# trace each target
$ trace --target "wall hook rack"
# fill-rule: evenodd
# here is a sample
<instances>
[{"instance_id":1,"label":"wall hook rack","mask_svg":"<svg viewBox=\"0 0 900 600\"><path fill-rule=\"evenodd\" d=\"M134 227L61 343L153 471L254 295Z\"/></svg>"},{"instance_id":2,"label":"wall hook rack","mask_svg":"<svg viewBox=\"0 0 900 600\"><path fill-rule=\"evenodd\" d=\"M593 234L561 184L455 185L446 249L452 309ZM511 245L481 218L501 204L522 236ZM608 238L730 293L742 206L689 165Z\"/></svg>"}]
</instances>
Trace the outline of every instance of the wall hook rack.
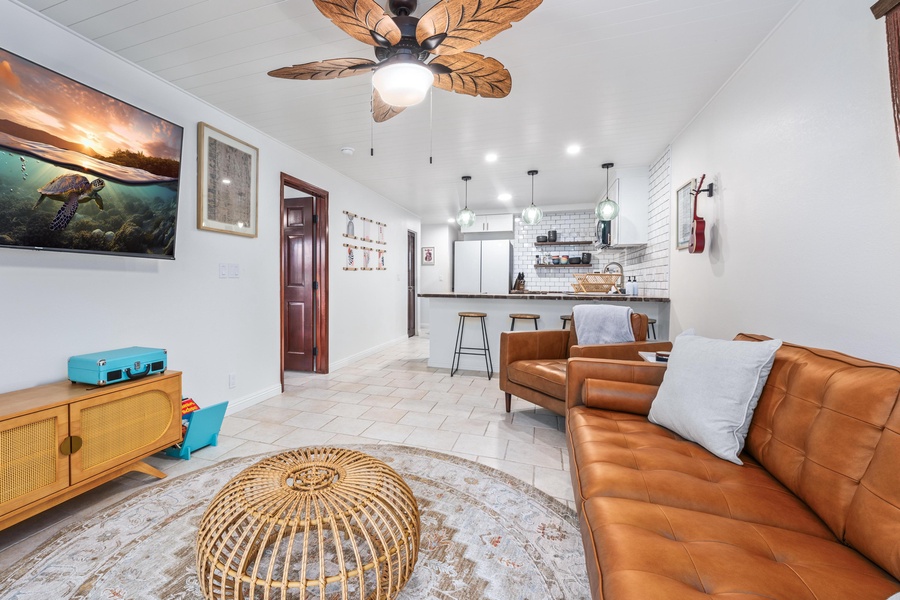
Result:
<instances>
[{"instance_id":1,"label":"wall hook rack","mask_svg":"<svg viewBox=\"0 0 900 600\"><path fill-rule=\"evenodd\" d=\"M701 193L706 193L710 198L713 197L714 187L714 185L711 181L707 186L706 188L701 189L697 189L695 193L698 195Z\"/></svg>"}]
</instances>

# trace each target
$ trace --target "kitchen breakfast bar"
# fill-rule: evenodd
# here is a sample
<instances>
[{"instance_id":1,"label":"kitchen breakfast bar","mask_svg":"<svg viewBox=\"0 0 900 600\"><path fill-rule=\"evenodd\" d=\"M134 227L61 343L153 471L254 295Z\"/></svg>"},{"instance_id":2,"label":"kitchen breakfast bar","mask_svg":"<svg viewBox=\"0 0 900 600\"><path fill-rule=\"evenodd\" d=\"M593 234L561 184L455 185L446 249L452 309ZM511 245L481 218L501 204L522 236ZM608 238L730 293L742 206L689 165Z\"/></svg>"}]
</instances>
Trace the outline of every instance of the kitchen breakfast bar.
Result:
<instances>
[{"instance_id":1,"label":"kitchen breakfast bar","mask_svg":"<svg viewBox=\"0 0 900 600\"><path fill-rule=\"evenodd\" d=\"M590 303L607 303L630 307L636 312L646 314L651 319L655 319L656 339L667 340L669 333L669 298L610 294L570 293L526 293L495 295L489 294L445 293L421 293L418 297L428 299L430 341L428 367L451 368L459 318L458 313L467 311L487 313L486 324L492 361L496 372L499 356L500 332L509 330L511 321L509 315L513 313L531 313L541 315L538 324L539 329L558 329L562 327L561 315L570 315L575 305ZM481 330L477 319L467 319L463 346L481 346ZM466 370L485 371L485 362L482 356L462 355L459 368ZM533 330L535 325L530 321L516 321L516 331Z\"/></svg>"}]
</instances>

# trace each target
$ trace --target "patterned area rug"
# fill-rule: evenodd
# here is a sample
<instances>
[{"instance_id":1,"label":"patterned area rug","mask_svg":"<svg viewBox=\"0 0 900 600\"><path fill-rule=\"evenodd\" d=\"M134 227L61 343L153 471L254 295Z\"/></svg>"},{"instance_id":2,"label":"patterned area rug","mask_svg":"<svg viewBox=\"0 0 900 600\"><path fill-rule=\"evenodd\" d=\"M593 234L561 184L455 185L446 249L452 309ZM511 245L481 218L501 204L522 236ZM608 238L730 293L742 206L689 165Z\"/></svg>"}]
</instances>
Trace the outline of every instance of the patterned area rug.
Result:
<instances>
[{"instance_id":1,"label":"patterned area rug","mask_svg":"<svg viewBox=\"0 0 900 600\"><path fill-rule=\"evenodd\" d=\"M566 506L533 487L499 471L471 461L439 453L402 446L366 445L352 447L386 462L402 476L412 488L419 505L422 526L419 557L413 576L398 598L404 600L558 599L575 600L590 597L576 515ZM22 559L0 584L0 600L53 599L102 600L203 600L195 572L194 553L196 532L200 517L213 496L227 481L262 458L258 456L230 460L154 485L88 520L64 530L31 555Z\"/></svg>"}]
</instances>

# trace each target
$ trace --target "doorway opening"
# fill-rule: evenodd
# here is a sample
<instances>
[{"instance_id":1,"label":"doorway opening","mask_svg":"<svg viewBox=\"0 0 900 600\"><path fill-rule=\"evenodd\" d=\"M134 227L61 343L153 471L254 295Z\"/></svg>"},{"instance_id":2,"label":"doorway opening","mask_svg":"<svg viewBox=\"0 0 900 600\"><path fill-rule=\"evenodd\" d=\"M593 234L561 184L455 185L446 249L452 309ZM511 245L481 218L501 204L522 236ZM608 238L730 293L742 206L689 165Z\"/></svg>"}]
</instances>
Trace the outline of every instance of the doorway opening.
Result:
<instances>
[{"instance_id":1,"label":"doorway opening","mask_svg":"<svg viewBox=\"0 0 900 600\"><path fill-rule=\"evenodd\" d=\"M285 370L329 373L328 334L329 330L328 295L328 191L281 172L280 272L281 382L283 391Z\"/></svg>"},{"instance_id":2,"label":"doorway opening","mask_svg":"<svg viewBox=\"0 0 900 600\"><path fill-rule=\"evenodd\" d=\"M408 305L407 309L408 315L408 337L412 337L416 335L416 272L417 250L417 240L415 231L408 230L408 245L407 249L408 269L408 278L407 287Z\"/></svg>"}]
</instances>

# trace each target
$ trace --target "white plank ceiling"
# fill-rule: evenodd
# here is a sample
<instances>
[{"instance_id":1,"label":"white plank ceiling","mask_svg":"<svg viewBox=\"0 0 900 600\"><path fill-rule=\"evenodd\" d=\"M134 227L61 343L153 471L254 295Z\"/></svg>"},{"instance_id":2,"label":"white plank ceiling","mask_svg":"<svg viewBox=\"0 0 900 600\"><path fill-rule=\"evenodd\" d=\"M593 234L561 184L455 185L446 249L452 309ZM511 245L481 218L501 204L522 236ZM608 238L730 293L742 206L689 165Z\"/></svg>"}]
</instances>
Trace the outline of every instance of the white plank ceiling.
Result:
<instances>
[{"instance_id":1,"label":"white plank ceiling","mask_svg":"<svg viewBox=\"0 0 900 600\"><path fill-rule=\"evenodd\" d=\"M269 78L265 72L283 66L340 57L374 58L373 49L349 37L319 12L310 0L19 0L30 7L291 146L340 171L419 215L426 224L446 221L463 206L461 175L470 174L469 207L480 213L519 211L530 203L531 183L526 170L537 169L535 203L547 210L595 203L605 187L604 161L621 166L650 165L799 0L546 0L522 21L471 51L498 59L513 75L513 92L505 99L484 99L433 90L433 125L428 100L373 128L369 111L372 79L367 75L330 81L294 81ZM565 153L569 144L580 144L584 150L574 157ZM483 159L488 152L498 153L499 160L491 165ZM417 17L436 2L421 0ZM496 199L502 191L514 195L508 203ZM345 145L357 149L351 157L339 152ZM290 173L303 180L304 172ZM373 134L375 155L370 156Z\"/></svg>"}]
</instances>

